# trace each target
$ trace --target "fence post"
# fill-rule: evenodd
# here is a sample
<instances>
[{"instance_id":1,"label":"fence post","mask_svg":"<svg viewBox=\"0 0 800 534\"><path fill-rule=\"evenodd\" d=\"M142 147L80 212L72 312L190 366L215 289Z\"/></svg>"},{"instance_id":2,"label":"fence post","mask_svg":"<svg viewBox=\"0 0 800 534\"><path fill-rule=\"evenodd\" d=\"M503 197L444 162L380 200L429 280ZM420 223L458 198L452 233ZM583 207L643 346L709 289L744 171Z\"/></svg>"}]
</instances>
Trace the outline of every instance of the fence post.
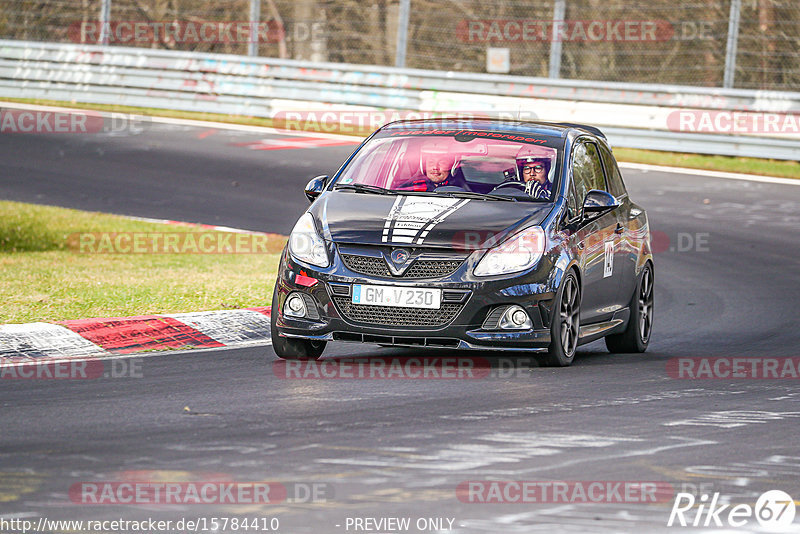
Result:
<instances>
[{"instance_id":1,"label":"fence post","mask_svg":"<svg viewBox=\"0 0 800 534\"><path fill-rule=\"evenodd\" d=\"M258 56L259 40L258 24L260 23L260 6L261 0L250 0L249 18L250 26L250 40L248 44L248 56Z\"/></svg>"},{"instance_id":2,"label":"fence post","mask_svg":"<svg viewBox=\"0 0 800 534\"><path fill-rule=\"evenodd\" d=\"M741 0L732 0L730 10L724 74L723 87L728 88L733 88L734 84L736 63L740 17L741 5Z\"/></svg>"},{"instance_id":3,"label":"fence post","mask_svg":"<svg viewBox=\"0 0 800 534\"><path fill-rule=\"evenodd\" d=\"M397 45L395 66L399 68L405 68L406 58L410 9L410 0L400 0L400 7L398 16Z\"/></svg>"},{"instance_id":4,"label":"fence post","mask_svg":"<svg viewBox=\"0 0 800 534\"><path fill-rule=\"evenodd\" d=\"M100 25L101 27L98 42L103 45L108 45L109 41L110 20L111 0L102 0L100 14Z\"/></svg>"},{"instance_id":5,"label":"fence post","mask_svg":"<svg viewBox=\"0 0 800 534\"><path fill-rule=\"evenodd\" d=\"M565 0L556 0L554 8L552 30L550 46L549 69L549 78L555 79L560 78L562 51L562 43L558 35L556 24L560 21L563 22L565 15Z\"/></svg>"}]
</instances>

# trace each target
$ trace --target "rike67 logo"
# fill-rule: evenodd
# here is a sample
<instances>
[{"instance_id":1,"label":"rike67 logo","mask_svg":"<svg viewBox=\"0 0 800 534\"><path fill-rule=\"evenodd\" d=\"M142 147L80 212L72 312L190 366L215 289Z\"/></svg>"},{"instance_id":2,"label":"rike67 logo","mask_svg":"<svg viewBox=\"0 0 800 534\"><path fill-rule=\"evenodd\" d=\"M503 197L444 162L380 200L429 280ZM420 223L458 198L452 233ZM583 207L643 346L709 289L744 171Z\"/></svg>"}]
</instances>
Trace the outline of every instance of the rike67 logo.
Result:
<instances>
[{"instance_id":1,"label":"rike67 logo","mask_svg":"<svg viewBox=\"0 0 800 534\"><path fill-rule=\"evenodd\" d=\"M797 526L793 525L796 509L795 502L789 494L780 490L771 490L761 494L753 507L749 504L720 504L720 493L716 492L710 497L706 494L701 495L697 500L693 494L681 492L677 494L666 526L695 527L710 527L714 528L731 527L738 528L752 526L755 520L766 532L780 532L797 531Z\"/></svg>"}]
</instances>

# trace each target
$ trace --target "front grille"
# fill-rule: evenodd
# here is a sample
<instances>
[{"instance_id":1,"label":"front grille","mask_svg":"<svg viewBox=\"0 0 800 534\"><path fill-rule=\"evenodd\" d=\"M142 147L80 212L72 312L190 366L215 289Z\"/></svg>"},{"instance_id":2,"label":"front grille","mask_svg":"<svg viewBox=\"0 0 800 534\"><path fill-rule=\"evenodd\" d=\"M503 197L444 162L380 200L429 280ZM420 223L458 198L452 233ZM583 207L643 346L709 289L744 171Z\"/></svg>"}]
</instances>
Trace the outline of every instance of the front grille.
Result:
<instances>
[{"instance_id":1,"label":"front grille","mask_svg":"<svg viewBox=\"0 0 800 534\"><path fill-rule=\"evenodd\" d=\"M442 304L439 309L427 309L353 304L349 298L339 297L334 296L333 299L341 314L348 320L359 323L394 326L443 326L451 322L463 307L463 304Z\"/></svg>"},{"instance_id":2,"label":"front grille","mask_svg":"<svg viewBox=\"0 0 800 534\"><path fill-rule=\"evenodd\" d=\"M404 275L405 278L439 278L450 275L458 269L462 262L458 260L417 260L408 270Z\"/></svg>"},{"instance_id":3,"label":"front grille","mask_svg":"<svg viewBox=\"0 0 800 534\"><path fill-rule=\"evenodd\" d=\"M341 254L342 260L346 267L352 271L362 274L373 276L386 277L391 277L391 274L383 258L377 257L364 256Z\"/></svg>"},{"instance_id":4,"label":"front grille","mask_svg":"<svg viewBox=\"0 0 800 534\"><path fill-rule=\"evenodd\" d=\"M464 260L432 260L420 259L415 261L403 275L395 277L390 272L384 259L380 257L364 256L359 255L341 254L343 262L348 269L359 274L388 278L404 278L408 279L437 278L448 276L458 269Z\"/></svg>"}]
</instances>

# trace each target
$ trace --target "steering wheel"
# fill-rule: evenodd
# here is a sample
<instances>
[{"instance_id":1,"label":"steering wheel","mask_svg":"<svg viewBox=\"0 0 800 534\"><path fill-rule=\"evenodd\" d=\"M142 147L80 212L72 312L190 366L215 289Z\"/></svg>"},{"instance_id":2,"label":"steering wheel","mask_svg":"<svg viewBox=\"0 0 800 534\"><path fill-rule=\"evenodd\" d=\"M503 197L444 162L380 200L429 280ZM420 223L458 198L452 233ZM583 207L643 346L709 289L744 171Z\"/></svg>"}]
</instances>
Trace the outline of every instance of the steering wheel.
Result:
<instances>
[{"instance_id":1,"label":"steering wheel","mask_svg":"<svg viewBox=\"0 0 800 534\"><path fill-rule=\"evenodd\" d=\"M496 186L491 192L492 193L501 189L506 188L512 188L516 189L520 191L525 191L526 187L524 183L515 181L507 181Z\"/></svg>"}]
</instances>

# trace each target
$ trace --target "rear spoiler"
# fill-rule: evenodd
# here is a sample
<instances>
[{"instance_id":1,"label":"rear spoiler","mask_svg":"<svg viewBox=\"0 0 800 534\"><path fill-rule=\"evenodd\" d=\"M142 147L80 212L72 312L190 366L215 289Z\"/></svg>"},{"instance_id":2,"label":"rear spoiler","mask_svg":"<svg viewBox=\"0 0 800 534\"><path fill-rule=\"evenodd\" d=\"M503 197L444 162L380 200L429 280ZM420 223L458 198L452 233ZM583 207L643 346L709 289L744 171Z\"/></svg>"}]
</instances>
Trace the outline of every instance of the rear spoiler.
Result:
<instances>
[{"instance_id":1,"label":"rear spoiler","mask_svg":"<svg viewBox=\"0 0 800 534\"><path fill-rule=\"evenodd\" d=\"M556 125L581 129L608 141L605 135L598 127L575 123L555 123Z\"/></svg>"}]
</instances>

